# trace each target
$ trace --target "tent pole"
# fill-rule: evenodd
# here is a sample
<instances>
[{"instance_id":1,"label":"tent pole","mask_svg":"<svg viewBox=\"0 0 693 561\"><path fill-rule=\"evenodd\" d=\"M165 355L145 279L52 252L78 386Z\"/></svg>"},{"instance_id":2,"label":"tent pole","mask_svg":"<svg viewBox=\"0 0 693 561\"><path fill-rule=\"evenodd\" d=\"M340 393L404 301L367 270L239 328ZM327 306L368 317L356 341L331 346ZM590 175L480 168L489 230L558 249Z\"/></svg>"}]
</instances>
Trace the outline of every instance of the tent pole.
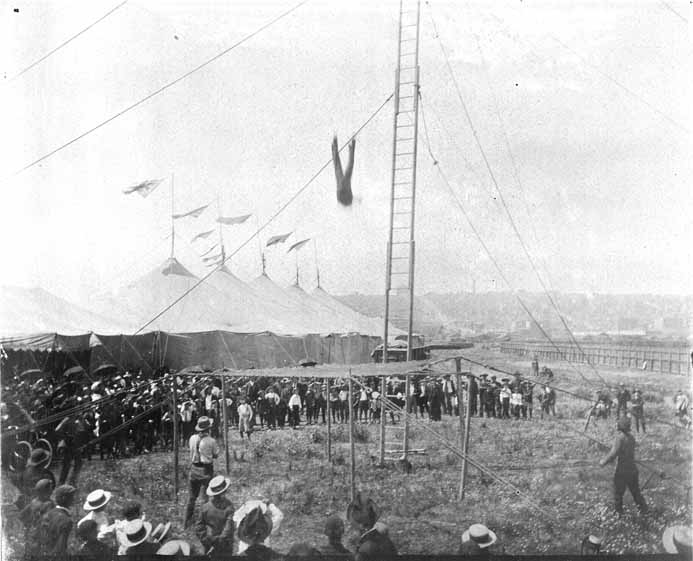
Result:
<instances>
[{"instance_id":1,"label":"tent pole","mask_svg":"<svg viewBox=\"0 0 693 561\"><path fill-rule=\"evenodd\" d=\"M175 240L175 220L173 217L175 212L174 211L174 172L171 175L171 258L174 258Z\"/></svg>"},{"instance_id":2,"label":"tent pole","mask_svg":"<svg viewBox=\"0 0 693 561\"><path fill-rule=\"evenodd\" d=\"M380 439L379 460L379 464L381 467L385 465L385 449L386 427L386 410L385 405L387 401L386 396L386 377L382 375L380 387L380 401L381 399L380 408Z\"/></svg>"},{"instance_id":3,"label":"tent pole","mask_svg":"<svg viewBox=\"0 0 693 561\"><path fill-rule=\"evenodd\" d=\"M348 405L349 409L348 414L349 441L350 445L350 500L353 501L355 497L355 457L353 420L353 383L351 375L351 367L349 370L348 395Z\"/></svg>"}]
</instances>

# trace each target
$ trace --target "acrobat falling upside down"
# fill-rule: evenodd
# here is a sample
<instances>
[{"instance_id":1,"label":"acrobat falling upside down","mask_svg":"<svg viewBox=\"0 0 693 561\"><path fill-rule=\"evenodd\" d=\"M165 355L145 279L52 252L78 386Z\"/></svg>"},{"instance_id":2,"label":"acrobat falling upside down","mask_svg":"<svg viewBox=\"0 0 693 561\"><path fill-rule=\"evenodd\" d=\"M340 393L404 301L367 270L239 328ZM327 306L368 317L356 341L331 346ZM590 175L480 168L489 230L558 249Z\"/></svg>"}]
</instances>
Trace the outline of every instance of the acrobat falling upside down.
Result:
<instances>
[{"instance_id":1,"label":"acrobat falling upside down","mask_svg":"<svg viewBox=\"0 0 693 561\"><path fill-rule=\"evenodd\" d=\"M350 206L353 201L353 196L351 188L351 178L354 164L355 138L352 138L349 144L349 158L345 169L343 172L339 153L338 140L335 134L332 144L332 150L333 160L337 185L337 198L338 202L345 206Z\"/></svg>"}]
</instances>

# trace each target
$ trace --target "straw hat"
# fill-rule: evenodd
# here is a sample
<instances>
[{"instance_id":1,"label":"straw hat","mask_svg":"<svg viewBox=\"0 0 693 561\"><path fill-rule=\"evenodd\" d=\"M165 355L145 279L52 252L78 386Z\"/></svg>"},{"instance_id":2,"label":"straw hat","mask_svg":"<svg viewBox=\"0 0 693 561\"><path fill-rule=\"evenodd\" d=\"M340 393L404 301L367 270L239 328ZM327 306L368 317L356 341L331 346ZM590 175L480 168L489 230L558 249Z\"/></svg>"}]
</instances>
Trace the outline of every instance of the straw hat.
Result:
<instances>
[{"instance_id":1,"label":"straw hat","mask_svg":"<svg viewBox=\"0 0 693 561\"><path fill-rule=\"evenodd\" d=\"M690 527L681 525L667 527L664 532L662 538L663 545L666 552L672 554L685 554L690 555L693 548L693 532Z\"/></svg>"},{"instance_id":2,"label":"straw hat","mask_svg":"<svg viewBox=\"0 0 693 561\"><path fill-rule=\"evenodd\" d=\"M195 429L198 432L203 432L211 428L213 424L213 419L206 416L201 416L198 420Z\"/></svg>"},{"instance_id":3,"label":"straw hat","mask_svg":"<svg viewBox=\"0 0 693 561\"><path fill-rule=\"evenodd\" d=\"M142 543L148 539L152 531L152 524L139 519L135 519L127 523L124 528L124 532L125 536L124 541L128 547L133 547Z\"/></svg>"},{"instance_id":4,"label":"straw hat","mask_svg":"<svg viewBox=\"0 0 693 561\"><path fill-rule=\"evenodd\" d=\"M109 502L113 495L110 492L98 489L89 493L83 506L83 510L87 511L91 511L96 510L103 507Z\"/></svg>"},{"instance_id":5,"label":"straw hat","mask_svg":"<svg viewBox=\"0 0 693 561\"><path fill-rule=\"evenodd\" d=\"M497 540L496 534L484 525L480 524L472 524L462 535L462 542L473 542L480 548L486 548L494 544Z\"/></svg>"},{"instance_id":6,"label":"straw hat","mask_svg":"<svg viewBox=\"0 0 693 561\"><path fill-rule=\"evenodd\" d=\"M161 543L167 534L171 526L171 521L166 523L159 523L154 529L151 534L151 541L158 543Z\"/></svg>"},{"instance_id":7,"label":"straw hat","mask_svg":"<svg viewBox=\"0 0 693 561\"><path fill-rule=\"evenodd\" d=\"M177 540L171 540L162 545L157 551L155 555L177 556L179 555L184 556L189 556L191 549L189 543L183 540L175 539Z\"/></svg>"},{"instance_id":8,"label":"straw hat","mask_svg":"<svg viewBox=\"0 0 693 561\"><path fill-rule=\"evenodd\" d=\"M220 495L226 491L230 485L230 478L219 475L211 479L206 490L206 494L211 497L212 496Z\"/></svg>"}]
</instances>

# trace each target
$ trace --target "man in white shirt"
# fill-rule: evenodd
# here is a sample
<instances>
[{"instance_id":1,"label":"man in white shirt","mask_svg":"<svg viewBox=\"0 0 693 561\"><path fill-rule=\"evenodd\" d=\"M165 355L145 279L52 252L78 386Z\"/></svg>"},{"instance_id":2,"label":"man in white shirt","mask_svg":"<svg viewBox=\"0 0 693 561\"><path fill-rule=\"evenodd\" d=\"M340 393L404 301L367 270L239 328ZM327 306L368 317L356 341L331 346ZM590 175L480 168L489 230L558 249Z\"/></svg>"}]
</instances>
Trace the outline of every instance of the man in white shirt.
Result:
<instances>
[{"instance_id":1,"label":"man in white shirt","mask_svg":"<svg viewBox=\"0 0 693 561\"><path fill-rule=\"evenodd\" d=\"M300 396L299 396L297 387L295 388L290 399L288 404L289 408L290 419L290 423L293 429L296 429L300 423L300 410L302 405Z\"/></svg>"},{"instance_id":2,"label":"man in white shirt","mask_svg":"<svg viewBox=\"0 0 693 561\"><path fill-rule=\"evenodd\" d=\"M203 416L198 419L195 429L197 433L190 437L189 444L191 468L190 466L189 495L184 524L185 528L192 522L195 504L198 495L203 493L203 501L206 488L213 476L214 467L213 462L219 453L219 447L215 439L210 436L210 432L213 422L209 417Z\"/></svg>"},{"instance_id":3,"label":"man in white shirt","mask_svg":"<svg viewBox=\"0 0 693 561\"><path fill-rule=\"evenodd\" d=\"M250 441L251 429L251 421L254 413L252 408L245 398L241 396L240 400L240 404L237 409L239 418L239 431L242 440L245 433Z\"/></svg>"},{"instance_id":4,"label":"man in white shirt","mask_svg":"<svg viewBox=\"0 0 693 561\"><path fill-rule=\"evenodd\" d=\"M108 541L108 536L114 531L105 512L105 509L112 496L110 492L98 489L88 494L82 509L88 513L77 524L78 528L85 520L93 520L97 525L98 530L97 539L103 542Z\"/></svg>"}]
</instances>

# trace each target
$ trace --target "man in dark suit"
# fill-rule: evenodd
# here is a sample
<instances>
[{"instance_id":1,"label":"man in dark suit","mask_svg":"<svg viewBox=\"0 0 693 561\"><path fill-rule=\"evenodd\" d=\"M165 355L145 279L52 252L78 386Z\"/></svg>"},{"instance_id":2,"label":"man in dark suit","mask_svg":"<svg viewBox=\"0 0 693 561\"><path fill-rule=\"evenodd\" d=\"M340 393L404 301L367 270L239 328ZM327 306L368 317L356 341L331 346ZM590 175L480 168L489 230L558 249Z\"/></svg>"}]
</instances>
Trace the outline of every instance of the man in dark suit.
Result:
<instances>
[{"instance_id":1,"label":"man in dark suit","mask_svg":"<svg viewBox=\"0 0 693 561\"><path fill-rule=\"evenodd\" d=\"M70 485L61 485L56 489L54 497L55 506L43 515L37 529L37 539L41 556L50 556L56 558L65 558L67 554L68 539L74 524L71 516L70 509L74 501L76 489Z\"/></svg>"},{"instance_id":2,"label":"man in dark suit","mask_svg":"<svg viewBox=\"0 0 693 561\"><path fill-rule=\"evenodd\" d=\"M361 532L355 555L355 561L379 561L397 556L397 550L387 533L385 525L376 524L379 514L377 507L371 499L364 498L361 493L357 493L356 497L349 505L347 511L347 518L355 529Z\"/></svg>"}]
</instances>

